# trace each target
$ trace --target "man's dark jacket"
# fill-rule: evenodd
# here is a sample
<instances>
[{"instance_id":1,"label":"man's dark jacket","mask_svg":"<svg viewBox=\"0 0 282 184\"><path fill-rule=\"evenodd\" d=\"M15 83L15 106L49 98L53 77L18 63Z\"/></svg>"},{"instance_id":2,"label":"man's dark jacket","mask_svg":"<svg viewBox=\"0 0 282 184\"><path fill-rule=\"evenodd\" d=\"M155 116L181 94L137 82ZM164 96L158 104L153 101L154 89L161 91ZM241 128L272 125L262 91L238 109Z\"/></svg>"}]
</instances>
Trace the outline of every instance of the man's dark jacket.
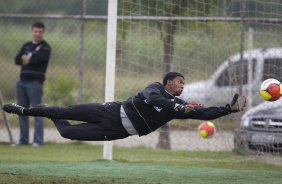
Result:
<instances>
[{"instance_id":1,"label":"man's dark jacket","mask_svg":"<svg viewBox=\"0 0 282 184\"><path fill-rule=\"evenodd\" d=\"M43 40L43 41L40 42L35 44L32 42L28 42L23 45L18 53L15 58L15 64L20 65L21 65L21 69L20 78L22 80L28 80L44 82L45 78L45 74L47 69L48 63L51 53L51 48L47 42ZM23 54L30 55L30 63L26 65L22 65L22 60L21 58Z\"/></svg>"}]
</instances>

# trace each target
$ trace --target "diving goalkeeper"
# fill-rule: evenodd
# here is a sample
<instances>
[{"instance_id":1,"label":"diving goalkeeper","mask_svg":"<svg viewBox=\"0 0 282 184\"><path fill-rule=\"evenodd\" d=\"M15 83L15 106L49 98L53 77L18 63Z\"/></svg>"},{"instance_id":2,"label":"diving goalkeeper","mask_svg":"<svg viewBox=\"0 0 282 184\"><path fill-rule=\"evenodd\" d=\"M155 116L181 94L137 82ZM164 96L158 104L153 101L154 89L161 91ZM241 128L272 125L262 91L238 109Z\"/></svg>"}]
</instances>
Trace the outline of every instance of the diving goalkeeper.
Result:
<instances>
[{"instance_id":1,"label":"diving goalkeeper","mask_svg":"<svg viewBox=\"0 0 282 184\"><path fill-rule=\"evenodd\" d=\"M205 107L198 103L192 103L186 102L181 99L176 97L181 94L184 86L184 78L182 74L175 72L168 72L163 79L163 84L157 82L149 85L143 91L139 92L136 96L130 97L124 102L106 102L102 104L97 103L81 104L64 107L40 105L37 107L25 108L16 104L6 104L2 107L6 112L16 114L20 116L37 116L51 118L62 137L73 140L94 141L100 141L122 139L132 135L137 135L142 136L151 133L172 119L187 119L210 120L214 119L236 112L243 111L246 104L246 98L242 97L238 98L238 94L235 94L231 103L220 107ZM71 125L67 120L73 120L85 122L75 125Z\"/></svg>"}]
</instances>

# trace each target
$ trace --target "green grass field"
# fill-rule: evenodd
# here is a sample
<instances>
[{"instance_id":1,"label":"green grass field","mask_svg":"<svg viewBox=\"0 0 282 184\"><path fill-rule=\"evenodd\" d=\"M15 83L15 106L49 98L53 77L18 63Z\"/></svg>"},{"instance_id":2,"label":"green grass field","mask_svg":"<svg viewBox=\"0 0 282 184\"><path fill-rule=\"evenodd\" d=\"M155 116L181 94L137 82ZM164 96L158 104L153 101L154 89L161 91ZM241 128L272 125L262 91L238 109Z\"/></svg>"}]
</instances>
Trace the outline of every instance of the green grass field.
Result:
<instances>
[{"instance_id":1,"label":"green grass field","mask_svg":"<svg viewBox=\"0 0 282 184\"><path fill-rule=\"evenodd\" d=\"M223 183L236 184L240 183L245 184L256 184L263 183L280 184L282 180L282 165L266 163L262 157L237 155L231 152L201 152L171 151L155 150L140 148L136 149L120 148L114 148L114 161L101 160L102 150L102 146L97 146L79 143L73 143L71 144L48 144L39 148L32 148L31 146L19 147L12 147L8 145L0 145L0 183L23 183L53 183L74 183L78 184L83 183L116 184L120 183L137 184L143 184L188 183L199 184L203 183L216 184Z\"/></svg>"}]
</instances>

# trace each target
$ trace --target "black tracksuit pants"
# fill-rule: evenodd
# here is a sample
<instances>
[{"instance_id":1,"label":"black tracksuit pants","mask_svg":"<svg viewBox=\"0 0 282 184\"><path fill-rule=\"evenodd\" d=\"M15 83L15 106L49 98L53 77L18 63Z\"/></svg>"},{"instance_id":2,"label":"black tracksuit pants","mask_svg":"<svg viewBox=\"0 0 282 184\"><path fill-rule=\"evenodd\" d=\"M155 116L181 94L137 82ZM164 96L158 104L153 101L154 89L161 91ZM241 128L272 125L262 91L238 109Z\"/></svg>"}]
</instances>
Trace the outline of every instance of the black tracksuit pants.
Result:
<instances>
[{"instance_id":1,"label":"black tracksuit pants","mask_svg":"<svg viewBox=\"0 0 282 184\"><path fill-rule=\"evenodd\" d=\"M109 103L100 104L96 103L75 105L64 107L38 107L32 108L28 110L27 115L33 116L37 116L46 117L52 119L55 125L62 137L74 140L93 141L99 141L121 139L129 136L129 135L121 123L120 112L121 103L111 102ZM77 125L72 125L66 120L71 120L82 121L86 123L75 124Z\"/></svg>"}]
</instances>

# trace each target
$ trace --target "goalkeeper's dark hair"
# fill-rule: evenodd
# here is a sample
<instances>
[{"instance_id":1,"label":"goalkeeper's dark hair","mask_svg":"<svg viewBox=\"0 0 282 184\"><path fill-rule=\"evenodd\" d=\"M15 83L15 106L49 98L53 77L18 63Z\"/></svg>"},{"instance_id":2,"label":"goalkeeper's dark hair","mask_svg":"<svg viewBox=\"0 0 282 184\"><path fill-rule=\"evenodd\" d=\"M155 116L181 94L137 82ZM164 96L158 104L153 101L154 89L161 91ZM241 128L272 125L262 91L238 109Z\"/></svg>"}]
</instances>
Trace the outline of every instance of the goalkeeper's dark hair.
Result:
<instances>
[{"instance_id":1,"label":"goalkeeper's dark hair","mask_svg":"<svg viewBox=\"0 0 282 184\"><path fill-rule=\"evenodd\" d=\"M32 24L32 29L35 28L43 28L41 29L45 30L45 26L43 22L39 21L35 22Z\"/></svg>"},{"instance_id":2,"label":"goalkeeper's dark hair","mask_svg":"<svg viewBox=\"0 0 282 184\"><path fill-rule=\"evenodd\" d=\"M166 85L168 80L172 80L177 77L178 77L178 76L183 78L185 77L181 74L177 72L170 72L166 74L163 79L163 85Z\"/></svg>"}]
</instances>

